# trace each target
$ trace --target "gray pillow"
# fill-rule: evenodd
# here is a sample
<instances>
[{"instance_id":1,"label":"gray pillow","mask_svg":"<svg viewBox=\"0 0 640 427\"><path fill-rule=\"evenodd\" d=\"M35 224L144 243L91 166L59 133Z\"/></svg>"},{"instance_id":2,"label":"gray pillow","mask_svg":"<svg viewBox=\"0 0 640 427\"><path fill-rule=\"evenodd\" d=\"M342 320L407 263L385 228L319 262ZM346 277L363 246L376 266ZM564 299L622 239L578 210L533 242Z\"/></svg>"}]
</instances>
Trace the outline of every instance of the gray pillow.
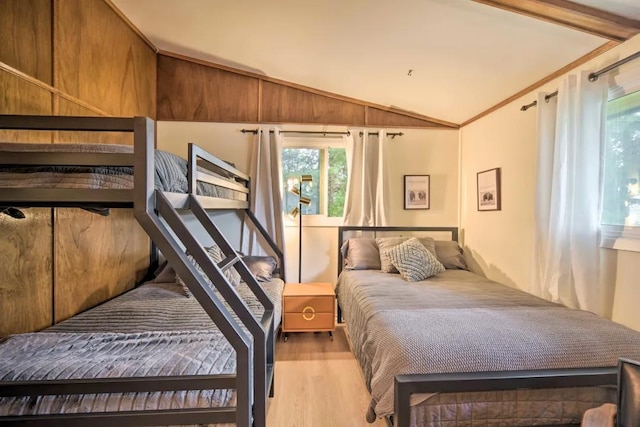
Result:
<instances>
[{"instance_id":1,"label":"gray pillow","mask_svg":"<svg viewBox=\"0 0 640 427\"><path fill-rule=\"evenodd\" d=\"M380 255L376 241L374 238L349 238L343 245L341 249L344 260L344 267L348 270L365 270L369 269L376 270L381 270L380 259Z\"/></svg>"},{"instance_id":2,"label":"gray pillow","mask_svg":"<svg viewBox=\"0 0 640 427\"><path fill-rule=\"evenodd\" d=\"M219 263L223 260L224 256L220 248L214 244L214 246L206 247L204 249L215 264ZM241 282L241 277L234 267L231 267L223 273L232 286L236 286ZM194 265L196 269L204 278L207 284L213 289L215 289L215 287L206 274L195 260L192 255L188 254L187 256ZM186 296L190 298L191 294L186 284L178 275L176 281L182 286Z\"/></svg>"},{"instance_id":3,"label":"gray pillow","mask_svg":"<svg viewBox=\"0 0 640 427\"><path fill-rule=\"evenodd\" d=\"M420 281L439 273L446 271L444 267L428 249L416 238L412 238L402 243L386 250L386 254L404 279L411 282Z\"/></svg>"},{"instance_id":4,"label":"gray pillow","mask_svg":"<svg viewBox=\"0 0 640 427\"><path fill-rule=\"evenodd\" d=\"M277 262L275 258L271 256L244 256L242 258L250 271L255 276L258 281L266 282L272 280L274 271L277 265Z\"/></svg>"},{"instance_id":5,"label":"gray pillow","mask_svg":"<svg viewBox=\"0 0 640 427\"><path fill-rule=\"evenodd\" d=\"M441 263L448 269L458 269L469 270L463 255L463 251L459 244L455 241L435 241L435 251L437 259Z\"/></svg>"},{"instance_id":6,"label":"gray pillow","mask_svg":"<svg viewBox=\"0 0 640 427\"><path fill-rule=\"evenodd\" d=\"M218 246L214 244L213 246L203 248L207 251L210 258L217 264L221 262L225 257L221 250ZM226 277L232 286L237 286L241 282L241 278L239 274L234 267L231 267L223 273Z\"/></svg>"},{"instance_id":7,"label":"gray pillow","mask_svg":"<svg viewBox=\"0 0 640 427\"><path fill-rule=\"evenodd\" d=\"M412 237L406 236L400 237L393 237L379 238L375 239L378 245L380 256L381 271L389 273L398 273L398 271L389 258L385 253L385 251L406 241L412 239ZM420 237L416 239L428 250L435 255L436 253L435 242L433 238L427 237Z\"/></svg>"}]
</instances>

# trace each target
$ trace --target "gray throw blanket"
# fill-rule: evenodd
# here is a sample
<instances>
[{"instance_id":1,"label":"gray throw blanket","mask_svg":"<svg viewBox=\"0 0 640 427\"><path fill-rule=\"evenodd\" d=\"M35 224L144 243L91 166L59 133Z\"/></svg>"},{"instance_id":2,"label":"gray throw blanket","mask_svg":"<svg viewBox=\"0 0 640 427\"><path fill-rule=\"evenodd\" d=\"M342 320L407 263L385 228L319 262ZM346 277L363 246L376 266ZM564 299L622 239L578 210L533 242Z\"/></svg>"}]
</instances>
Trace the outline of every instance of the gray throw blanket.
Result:
<instances>
[{"instance_id":1,"label":"gray throw blanket","mask_svg":"<svg viewBox=\"0 0 640 427\"><path fill-rule=\"evenodd\" d=\"M180 285L173 283L148 283L118 297L41 332L10 336L0 343L0 381L47 379L87 378L168 375L188 375L234 373L236 366L236 353L195 299L185 297ZM235 404L235 390L182 391L64 396L14 397L0 398L0 415L11 415L88 412L223 406ZM279 278L260 284L275 305L276 329L280 319L283 283ZM242 283L235 288L256 317L262 314L263 308L246 284Z\"/></svg>"}]
</instances>

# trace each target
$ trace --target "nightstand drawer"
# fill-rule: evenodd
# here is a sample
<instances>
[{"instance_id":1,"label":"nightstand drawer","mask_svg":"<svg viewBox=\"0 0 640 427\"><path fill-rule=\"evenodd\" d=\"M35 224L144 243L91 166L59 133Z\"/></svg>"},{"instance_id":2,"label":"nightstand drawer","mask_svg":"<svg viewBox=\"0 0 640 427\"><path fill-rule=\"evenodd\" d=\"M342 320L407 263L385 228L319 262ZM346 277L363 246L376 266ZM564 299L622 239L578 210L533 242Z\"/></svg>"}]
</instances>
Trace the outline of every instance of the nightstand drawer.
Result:
<instances>
[{"instance_id":1,"label":"nightstand drawer","mask_svg":"<svg viewBox=\"0 0 640 427\"><path fill-rule=\"evenodd\" d=\"M334 313L335 297L333 296L302 296L290 297L288 296L284 298L284 306L283 311L286 313L301 313L305 311L310 311L304 309L309 307L316 313Z\"/></svg>"},{"instance_id":2,"label":"nightstand drawer","mask_svg":"<svg viewBox=\"0 0 640 427\"><path fill-rule=\"evenodd\" d=\"M284 316L283 331L302 331L309 330L311 331L334 330L335 327L334 322L334 316L333 312L329 313L314 313L308 310L304 313L285 313Z\"/></svg>"}]
</instances>

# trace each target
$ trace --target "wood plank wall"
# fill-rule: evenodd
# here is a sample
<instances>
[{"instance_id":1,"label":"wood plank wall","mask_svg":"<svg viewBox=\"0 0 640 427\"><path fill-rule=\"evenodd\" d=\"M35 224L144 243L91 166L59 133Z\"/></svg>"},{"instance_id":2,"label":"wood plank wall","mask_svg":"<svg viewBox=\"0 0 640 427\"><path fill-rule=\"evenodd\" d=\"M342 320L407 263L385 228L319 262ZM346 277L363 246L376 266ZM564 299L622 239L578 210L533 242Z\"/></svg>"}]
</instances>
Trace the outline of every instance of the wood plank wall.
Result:
<instances>
[{"instance_id":1,"label":"wood plank wall","mask_svg":"<svg viewBox=\"0 0 640 427\"><path fill-rule=\"evenodd\" d=\"M163 51L158 57L158 103L157 114L158 120L264 123L288 123L395 127L436 128L458 128L458 125L421 115L342 96L248 72Z\"/></svg>"},{"instance_id":2,"label":"wood plank wall","mask_svg":"<svg viewBox=\"0 0 640 427\"><path fill-rule=\"evenodd\" d=\"M23 72L47 84L52 84L52 15L51 0L1 0L0 5L0 50L0 61Z\"/></svg>"},{"instance_id":3,"label":"wood plank wall","mask_svg":"<svg viewBox=\"0 0 640 427\"><path fill-rule=\"evenodd\" d=\"M110 115L123 116L144 115L155 118L156 53L104 0L1 0L0 5L0 107L0 114L42 114L91 116ZM145 274L149 259L149 240L135 220L131 210L112 208L110 217L103 217L77 209L24 209L27 219L17 220L2 215L0 222L0 335L38 330L78 313L131 288ZM57 132L0 132L0 140L14 142L62 142L117 143L132 144L132 136L120 134Z\"/></svg>"}]
</instances>

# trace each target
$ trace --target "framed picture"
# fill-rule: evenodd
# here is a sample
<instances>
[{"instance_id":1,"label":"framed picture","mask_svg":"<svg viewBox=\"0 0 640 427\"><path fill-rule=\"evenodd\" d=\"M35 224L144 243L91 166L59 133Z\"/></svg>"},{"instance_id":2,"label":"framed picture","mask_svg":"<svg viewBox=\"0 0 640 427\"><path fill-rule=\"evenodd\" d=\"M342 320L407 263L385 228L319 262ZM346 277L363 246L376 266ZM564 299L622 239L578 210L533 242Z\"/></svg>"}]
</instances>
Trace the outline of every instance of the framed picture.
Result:
<instances>
[{"instance_id":1,"label":"framed picture","mask_svg":"<svg viewBox=\"0 0 640 427\"><path fill-rule=\"evenodd\" d=\"M501 210L501 168L495 168L477 173L477 189L478 211L484 211Z\"/></svg>"},{"instance_id":2,"label":"framed picture","mask_svg":"<svg viewBox=\"0 0 640 427\"><path fill-rule=\"evenodd\" d=\"M430 175L404 175L404 210L417 209L430 209Z\"/></svg>"}]
</instances>

